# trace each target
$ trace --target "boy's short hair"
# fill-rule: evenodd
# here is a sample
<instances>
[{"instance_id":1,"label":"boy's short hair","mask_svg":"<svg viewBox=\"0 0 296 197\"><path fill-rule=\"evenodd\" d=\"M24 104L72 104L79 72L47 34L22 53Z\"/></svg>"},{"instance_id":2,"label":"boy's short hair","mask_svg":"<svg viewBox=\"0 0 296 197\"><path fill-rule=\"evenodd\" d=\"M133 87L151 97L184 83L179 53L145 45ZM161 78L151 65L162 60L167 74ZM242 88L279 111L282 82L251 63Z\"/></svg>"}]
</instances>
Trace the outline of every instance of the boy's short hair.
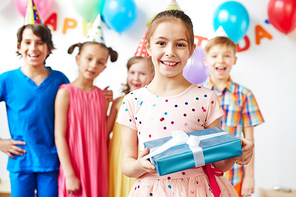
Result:
<instances>
[{"instance_id":1,"label":"boy's short hair","mask_svg":"<svg viewBox=\"0 0 296 197\"><path fill-rule=\"evenodd\" d=\"M222 36L218 36L218 37L213 38L208 41L205 47L205 53L208 53L211 48L216 45L226 45L228 47L233 49L234 55L236 54L237 50L236 44L230 39L230 38Z\"/></svg>"},{"instance_id":2,"label":"boy's short hair","mask_svg":"<svg viewBox=\"0 0 296 197\"><path fill-rule=\"evenodd\" d=\"M26 28L31 29L33 33L37 36L41 38L42 42L46 43L48 50L50 53L45 59L51 54L53 49L55 49L52 39L51 31L46 25L42 24L29 24L31 25L26 25L19 28L17 34L17 47L20 47L23 37L23 33ZM21 55L17 50L17 55Z\"/></svg>"}]
</instances>

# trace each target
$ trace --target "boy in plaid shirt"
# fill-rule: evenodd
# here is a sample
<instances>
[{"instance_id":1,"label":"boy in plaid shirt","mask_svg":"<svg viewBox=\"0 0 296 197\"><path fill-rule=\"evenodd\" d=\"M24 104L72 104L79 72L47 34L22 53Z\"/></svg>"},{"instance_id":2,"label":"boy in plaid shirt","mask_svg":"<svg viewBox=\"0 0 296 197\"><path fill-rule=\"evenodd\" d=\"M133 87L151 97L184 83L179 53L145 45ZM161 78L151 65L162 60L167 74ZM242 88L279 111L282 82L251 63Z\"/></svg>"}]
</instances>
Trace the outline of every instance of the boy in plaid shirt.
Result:
<instances>
[{"instance_id":1,"label":"boy in plaid shirt","mask_svg":"<svg viewBox=\"0 0 296 197\"><path fill-rule=\"evenodd\" d=\"M230 38L219 36L208 41L207 45L205 47L206 56L204 60L205 65L209 67L210 71L210 75L203 85L203 86L213 90L217 93L220 99L221 106L225 113L221 120L221 128L234 136L244 137L250 140L254 143L253 131L255 126L264 122L263 118L254 96L250 90L232 81L230 76L230 72L237 59L236 55L236 45ZM250 196L254 191L254 155L248 166L242 166L235 164L225 175L235 188L239 196Z\"/></svg>"}]
</instances>

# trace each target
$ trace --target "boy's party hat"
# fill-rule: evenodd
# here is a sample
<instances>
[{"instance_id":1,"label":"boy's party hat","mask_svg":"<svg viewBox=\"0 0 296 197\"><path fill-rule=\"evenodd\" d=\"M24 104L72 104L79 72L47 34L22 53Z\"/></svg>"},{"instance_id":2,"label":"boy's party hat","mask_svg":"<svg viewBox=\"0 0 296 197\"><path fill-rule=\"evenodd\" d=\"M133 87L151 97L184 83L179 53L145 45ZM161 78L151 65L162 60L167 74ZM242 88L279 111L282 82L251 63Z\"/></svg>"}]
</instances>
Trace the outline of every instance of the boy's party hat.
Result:
<instances>
[{"instance_id":1,"label":"boy's party hat","mask_svg":"<svg viewBox=\"0 0 296 197\"><path fill-rule=\"evenodd\" d=\"M87 41L92 42L96 42L105 44L104 37L103 38L103 33L101 25L102 23L100 14L99 13L92 25L91 30L90 28L87 36Z\"/></svg>"},{"instance_id":2,"label":"boy's party hat","mask_svg":"<svg viewBox=\"0 0 296 197\"><path fill-rule=\"evenodd\" d=\"M218 26L220 27L207 39L210 40L216 37L220 36L224 37L228 37L227 33L225 31L222 26ZM205 47L207 43L208 42L202 42L201 45L202 48L206 48Z\"/></svg>"},{"instance_id":3,"label":"boy's party hat","mask_svg":"<svg viewBox=\"0 0 296 197\"><path fill-rule=\"evenodd\" d=\"M222 26L219 26L219 27L215 32L212 38L220 36L224 37L228 37L227 33L225 31Z\"/></svg>"},{"instance_id":4,"label":"boy's party hat","mask_svg":"<svg viewBox=\"0 0 296 197\"><path fill-rule=\"evenodd\" d=\"M25 19L24 21L24 25L37 24L43 24L43 23L37 8L36 5L33 0L29 0L28 5L26 11Z\"/></svg>"},{"instance_id":5,"label":"boy's party hat","mask_svg":"<svg viewBox=\"0 0 296 197\"><path fill-rule=\"evenodd\" d=\"M182 10L176 1L177 0L172 0L165 10ZM147 27L149 27L152 21L155 17L157 14L147 23Z\"/></svg>"},{"instance_id":6,"label":"boy's party hat","mask_svg":"<svg viewBox=\"0 0 296 197\"><path fill-rule=\"evenodd\" d=\"M149 57L149 54L148 54L146 49L145 42L148 30L148 27L147 29L139 44L139 46L138 46L136 51L134 55L134 56Z\"/></svg>"}]
</instances>

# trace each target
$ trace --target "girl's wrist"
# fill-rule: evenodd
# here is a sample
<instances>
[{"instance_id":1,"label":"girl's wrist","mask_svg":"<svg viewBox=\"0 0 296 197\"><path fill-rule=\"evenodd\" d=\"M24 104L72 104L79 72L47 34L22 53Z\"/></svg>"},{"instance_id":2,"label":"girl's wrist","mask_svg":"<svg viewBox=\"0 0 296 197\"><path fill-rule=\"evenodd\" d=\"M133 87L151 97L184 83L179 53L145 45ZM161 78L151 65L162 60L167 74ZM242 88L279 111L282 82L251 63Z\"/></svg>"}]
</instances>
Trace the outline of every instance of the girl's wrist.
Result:
<instances>
[{"instance_id":1,"label":"girl's wrist","mask_svg":"<svg viewBox=\"0 0 296 197\"><path fill-rule=\"evenodd\" d=\"M67 179L75 177L75 175L73 171L72 173L68 173L66 174L65 172L65 178Z\"/></svg>"},{"instance_id":2,"label":"girl's wrist","mask_svg":"<svg viewBox=\"0 0 296 197\"><path fill-rule=\"evenodd\" d=\"M147 173L147 172L143 166L142 165L140 160L142 159L140 158L138 158L135 162L136 171L140 173L140 176L146 173Z\"/></svg>"}]
</instances>

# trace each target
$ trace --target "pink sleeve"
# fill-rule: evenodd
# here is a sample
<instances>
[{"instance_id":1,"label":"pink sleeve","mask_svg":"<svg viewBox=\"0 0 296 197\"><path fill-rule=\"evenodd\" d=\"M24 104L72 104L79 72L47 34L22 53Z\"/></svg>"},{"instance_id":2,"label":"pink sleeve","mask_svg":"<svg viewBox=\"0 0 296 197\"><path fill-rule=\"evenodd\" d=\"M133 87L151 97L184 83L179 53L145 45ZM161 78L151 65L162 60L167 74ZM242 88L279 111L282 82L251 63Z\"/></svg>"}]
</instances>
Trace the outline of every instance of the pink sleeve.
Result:
<instances>
[{"instance_id":1,"label":"pink sleeve","mask_svg":"<svg viewBox=\"0 0 296 197\"><path fill-rule=\"evenodd\" d=\"M130 128L134 130L137 130L136 126L135 115L135 111L134 107L136 103L134 103L129 94L124 97L124 98L118 113L118 116L116 122L122 125Z\"/></svg>"},{"instance_id":2,"label":"pink sleeve","mask_svg":"<svg viewBox=\"0 0 296 197\"><path fill-rule=\"evenodd\" d=\"M211 91L211 94L210 92L209 97L207 105L207 116L205 124L205 127L207 127L213 123L213 122L219 118L221 118L224 114L224 112L220 105L219 99L217 95L214 91Z\"/></svg>"}]
</instances>

